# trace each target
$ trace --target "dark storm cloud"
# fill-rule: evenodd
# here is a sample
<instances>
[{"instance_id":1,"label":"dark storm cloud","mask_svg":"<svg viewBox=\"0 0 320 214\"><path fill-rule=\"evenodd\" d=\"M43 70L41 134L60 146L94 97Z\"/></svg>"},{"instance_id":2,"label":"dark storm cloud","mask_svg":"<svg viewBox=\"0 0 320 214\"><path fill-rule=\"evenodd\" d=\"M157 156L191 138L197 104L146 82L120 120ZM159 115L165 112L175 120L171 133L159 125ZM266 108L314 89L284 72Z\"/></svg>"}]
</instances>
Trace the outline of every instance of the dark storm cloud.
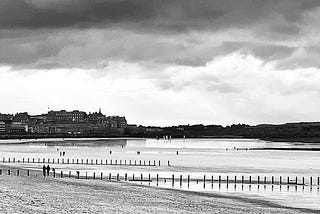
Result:
<instances>
[{"instance_id":1,"label":"dark storm cloud","mask_svg":"<svg viewBox=\"0 0 320 214\"><path fill-rule=\"evenodd\" d=\"M145 22L160 27L168 27L168 29L178 29L198 27L207 28L215 28L228 27L228 25L246 25L265 18L276 13L280 13L288 22L295 22L299 20L302 11L307 10L311 10L319 5L319 1L315 0L270 0L266 1L262 0L226 0L222 1L218 0L88 0L2 0L0 3L0 27L9 29L16 28L59 28L79 26L85 27L100 26L107 24L113 24L126 22L135 23Z\"/></svg>"},{"instance_id":2,"label":"dark storm cloud","mask_svg":"<svg viewBox=\"0 0 320 214\"><path fill-rule=\"evenodd\" d=\"M108 64L108 60L116 60L132 62L148 62L169 65L177 65L200 66L204 65L215 57L239 51L251 54L265 61L270 61L287 57L294 52L294 47L284 45L288 41L293 41L300 36L303 24L303 16L306 12L315 10L320 4L319 0L183 0L0 0L0 64L22 67L45 68L74 67L99 67ZM231 29L235 29L243 31L253 36L246 39L238 39L238 35L229 35L229 39L221 39L215 44L209 43L213 41L201 41L202 32L205 34L226 32ZM198 32L195 36L190 35L188 39L179 39L178 35ZM166 41L169 36L171 41ZM277 44L278 40L282 44Z\"/></svg>"}]
</instances>

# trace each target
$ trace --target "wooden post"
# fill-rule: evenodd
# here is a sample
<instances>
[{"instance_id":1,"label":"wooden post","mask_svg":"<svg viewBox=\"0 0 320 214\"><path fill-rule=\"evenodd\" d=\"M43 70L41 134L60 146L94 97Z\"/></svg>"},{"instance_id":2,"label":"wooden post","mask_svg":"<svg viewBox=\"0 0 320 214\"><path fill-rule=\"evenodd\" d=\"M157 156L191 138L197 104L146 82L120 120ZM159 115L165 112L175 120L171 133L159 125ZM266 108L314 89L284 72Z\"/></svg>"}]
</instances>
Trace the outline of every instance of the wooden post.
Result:
<instances>
[{"instance_id":1,"label":"wooden post","mask_svg":"<svg viewBox=\"0 0 320 214\"><path fill-rule=\"evenodd\" d=\"M34 162L34 157L33 159L33 164Z\"/></svg>"},{"instance_id":2,"label":"wooden post","mask_svg":"<svg viewBox=\"0 0 320 214\"><path fill-rule=\"evenodd\" d=\"M77 159L77 164L79 164L79 159Z\"/></svg>"},{"instance_id":3,"label":"wooden post","mask_svg":"<svg viewBox=\"0 0 320 214\"><path fill-rule=\"evenodd\" d=\"M127 173L125 173L125 181L127 181Z\"/></svg>"},{"instance_id":4,"label":"wooden post","mask_svg":"<svg viewBox=\"0 0 320 214\"><path fill-rule=\"evenodd\" d=\"M56 173L54 169L53 174L53 176L54 178ZM29 169L28 172L29 174ZM28 176L29 176L29 175L28 174Z\"/></svg>"},{"instance_id":5,"label":"wooden post","mask_svg":"<svg viewBox=\"0 0 320 214\"><path fill-rule=\"evenodd\" d=\"M8 169L8 175L10 175L10 169Z\"/></svg>"},{"instance_id":6,"label":"wooden post","mask_svg":"<svg viewBox=\"0 0 320 214\"><path fill-rule=\"evenodd\" d=\"M110 165L112 165L112 158L110 161Z\"/></svg>"},{"instance_id":7,"label":"wooden post","mask_svg":"<svg viewBox=\"0 0 320 214\"><path fill-rule=\"evenodd\" d=\"M22 162L24 163L24 157Z\"/></svg>"},{"instance_id":8,"label":"wooden post","mask_svg":"<svg viewBox=\"0 0 320 214\"><path fill-rule=\"evenodd\" d=\"M106 158L105 165L108 165L107 159Z\"/></svg>"},{"instance_id":9,"label":"wooden post","mask_svg":"<svg viewBox=\"0 0 320 214\"><path fill-rule=\"evenodd\" d=\"M60 162L59 157L57 160L57 161L59 165L59 160Z\"/></svg>"},{"instance_id":10,"label":"wooden post","mask_svg":"<svg viewBox=\"0 0 320 214\"><path fill-rule=\"evenodd\" d=\"M130 167L132 165L132 161L130 159L129 163Z\"/></svg>"},{"instance_id":11,"label":"wooden post","mask_svg":"<svg viewBox=\"0 0 320 214\"><path fill-rule=\"evenodd\" d=\"M272 178L270 179L272 179L271 183L274 184L274 176L272 176Z\"/></svg>"},{"instance_id":12,"label":"wooden post","mask_svg":"<svg viewBox=\"0 0 320 214\"><path fill-rule=\"evenodd\" d=\"M27 162L29 163L29 157Z\"/></svg>"},{"instance_id":13,"label":"wooden post","mask_svg":"<svg viewBox=\"0 0 320 214\"><path fill-rule=\"evenodd\" d=\"M296 175L295 182L296 186L298 183L298 179Z\"/></svg>"},{"instance_id":14,"label":"wooden post","mask_svg":"<svg viewBox=\"0 0 320 214\"><path fill-rule=\"evenodd\" d=\"M287 178L287 184L291 183L290 182L289 175Z\"/></svg>"},{"instance_id":15,"label":"wooden post","mask_svg":"<svg viewBox=\"0 0 320 214\"><path fill-rule=\"evenodd\" d=\"M314 185L313 184L313 180L311 176L310 178L310 186Z\"/></svg>"},{"instance_id":16,"label":"wooden post","mask_svg":"<svg viewBox=\"0 0 320 214\"><path fill-rule=\"evenodd\" d=\"M126 164L126 159L125 161L125 166Z\"/></svg>"},{"instance_id":17,"label":"wooden post","mask_svg":"<svg viewBox=\"0 0 320 214\"><path fill-rule=\"evenodd\" d=\"M206 175L204 175L203 180L203 188L205 188L206 180Z\"/></svg>"},{"instance_id":18,"label":"wooden post","mask_svg":"<svg viewBox=\"0 0 320 214\"><path fill-rule=\"evenodd\" d=\"M122 165L122 160L120 160L120 165Z\"/></svg>"},{"instance_id":19,"label":"wooden post","mask_svg":"<svg viewBox=\"0 0 320 214\"><path fill-rule=\"evenodd\" d=\"M135 176L134 173L132 177L133 179L132 178L133 182L135 180Z\"/></svg>"},{"instance_id":20,"label":"wooden post","mask_svg":"<svg viewBox=\"0 0 320 214\"><path fill-rule=\"evenodd\" d=\"M237 176L235 176L234 182L236 185L237 181Z\"/></svg>"},{"instance_id":21,"label":"wooden post","mask_svg":"<svg viewBox=\"0 0 320 214\"><path fill-rule=\"evenodd\" d=\"M86 178L85 176L86 180L88 178L87 173L86 171Z\"/></svg>"},{"instance_id":22,"label":"wooden post","mask_svg":"<svg viewBox=\"0 0 320 214\"><path fill-rule=\"evenodd\" d=\"M101 176L100 177L102 181L103 179L103 173L101 171Z\"/></svg>"},{"instance_id":23,"label":"wooden post","mask_svg":"<svg viewBox=\"0 0 320 214\"><path fill-rule=\"evenodd\" d=\"M305 179L306 178L302 177L302 184L305 185Z\"/></svg>"},{"instance_id":24,"label":"wooden post","mask_svg":"<svg viewBox=\"0 0 320 214\"><path fill-rule=\"evenodd\" d=\"M69 171L69 178L71 178L71 171Z\"/></svg>"},{"instance_id":25,"label":"wooden post","mask_svg":"<svg viewBox=\"0 0 320 214\"><path fill-rule=\"evenodd\" d=\"M141 161L140 159L139 164L141 167Z\"/></svg>"},{"instance_id":26,"label":"wooden post","mask_svg":"<svg viewBox=\"0 0 320 214\"><path fill-rule=\"evenodd\" d=\"M159 179L159 175L158 173L156 178L157 182L157 186L158 185Z\"/></svg>"},{"instance_id":27,"label":"wooden post","mask_svg":"<svg viewBox=\"0 0 320 214\"><path fill-rule=\"evenodd\" d=\"M226 181L228 185L229 182L229 176L227 176L227 180Z\"/></svg>"},{"instance_id":28,"label":"wooden post","mask_svg":"<svg viewBox=\"0 0 320 214\"><path fill-rule=\"evenodd\" d=\"M150 165L150 159L149 161L149 167Z\"/></svg>"},{"instance_id":29,"label":"wooden post","mask_svg":"<svg viewBox=\"0 0 320 214\"><path fill-rule=\"evenodd\" d=\"M67 160L67 164L69 164L69 157Z\"/></svg>"},{"instance_id":30,"label":"wooden post","mask_svg":"<svg viewBox=\"0 0 320 214\"><path fill-rule=\"evenodd\" d=\"M211 178L211 182L213 185L214 181L214 178L212 174Z\"/></svg>"},{"instance_id":31,"label":"wooden post","mask_svg":"<svg viewBox=\"0 0 320 214\"><path fill-rule=\"evenodd\" d=\"M251 180L251 176L249 176L249 184L251 184L252 178Z\"/></svg>"},{"instance_id":32,"label":"wooden post","mask_svg":"<svg viewBox=\"0 0 320 214\"><path fill-rule=\"evenodd\" d=\"M15 158L13 158L13 163L15 163Z\"/></svg>"},{"instance_id":33,"label":"wooden post","mask_svg":"<svg viewBox=\"0 0 320 214\"><path fill-rule=\"evenodd\" d=\"M86 164L88 164L88 159L86 159Z\"/></svg>"},{"instance_id":34,"label":"wooden post","mask_svg":"<svg viewBox=\"0 0 320 214\"><path fill-rule=\"evenodd\" d=\"M63 171L61 171L61 178L63 178Z\"/></svg>"},{"instance_id":35,"label":"wooden post","mask_svg":"<svg viewBox=\"0 0 320 214\"><path fill-rule=\"evenodd\" d=\"M77 177L79 180L80 176L80 171L77 171Z\"/></svg>"},{"instance_id":36,"label":"wooden post","mask_svg":"<svg viewBox=\"0 0 320 214\"><path fill-rule=\"evenodd\" d=\"M172 174L172 186L174 186L174 174Z\"/></svg>"},{"instance_id":37,"label":"wooden post","mask_svg":"<svg viewBox=\"0 0 320 214\"><path fill-rule=\"evenodd\" d=\"M95 171L93 174L93 179L95 179Z\"/></svg>"},{"instance_id":38,"label":"wooden post","mask_svg":"<svg viewBox=\"0 0 320 214\"><path fill-rule=\"evenodd\" d=\"M72 159L72 164L74 164L74 159Z\"/></svg>"},{"instance_id":39,"label":"wooden post","mask_svg":"<svg viewBox=\"0 0 320 214\"><path fill-rule=\"evenodd\" d=\"M267 183L266 176L264 178L264 184L266 184Z\"/></svg>"},{"instance_id":40,"label":"wooden post","mask_svg":"<svg viewBox=\"0 0 320 214\"><path fill-rule=\"evenodd\" d=\"M119 173L117 173L117 181L120 181L119 177Z\"/></svg>"},{"instance_id":41,"label":"wooden post","mask_svg":"<svg viewBox=\"0 0 320 214\"><path fill-rule=\"evenodd\" d=\"M182 186L182 175L180 175L180 186Z\"/></svg>"},{"instance_id":42,"label":"wooden post","mask_svg":"<svg viewBox=\"0 0 320 214\"><path fill-rule=\"evenodd\" d=\"M30 176L30 170L27 170L27 176ZM54 174L55 174L55 173L54 172ZM54 175L54 177L55 177L55 176Z\"/></svg>"},{"instance_id":43,"label":"wooden post","mask_svg":"<svg viewBox=\"0 0 320 214\"><path fill-rule=\"evenodd\" d=\"M9 161L8 162L10 163L10 158L8 159Z\"/></svg>"},{"instance_id":44,"label":"wooden post","mask_svg":"<svg viewBox=\"0 0 320 214\"><path fill-rule=\"evenodd\" d=\"M141 172L141 182L143 179L143 174Z\"/></svg>"},{"instance_id":45,"label":"wooden post","mask_svg":"<svg viewBox=\"0 0 320 214\"><path fill-rule=\"evenodd\" d=\"M48 158L48 165L50 162L50 158Z\"/></svg>"},{"instance_id":46,"label":"wooden post","mask_svg":"<svg viewBox=\"0 0 320 214\"><path fill-rule=\"evenodd\" d=\"M241 182L243 185L244 181L244 176L242 176Z\"/></svg>"},{"instance_id":47,"label":"wooden post","mask_svg":"<svg viewBox=\"0 0 320 214\"><path fill-rule=\"evenodd\" d=\"M282 176L280 176L280 181L279 182L281 186L282 183Z\"/></svg>"},{"instance_id":48,"label":"wooden post","mask_svg":"<svg viewBox=\"0 0 320 214\"><path fill-rule=\"evenodd\" d=\"M109 173L109 181L111 181L112 175L111 177L111 173Z\"/></svg>"},{"instance_id":49,"label":"wooden post","mask_svg":"<svg viewBox=\"0 0 320 214\"><path fill-rule=\"evenodd\" d=\"M145 159L144 162L144 167L146 164L145 163Z\"/></svg>"},{"instance_id":50,"label":"wooden post","mask_svg":"<svg viewBox=\"0 0 320 214\"><path fill-rule=\"evenodd\" d=\"M218 178L219 185L221 182L221 175L219 175L219 180Z\"/></svg>"},{"instance_id":51,"label":"wooden post","mask_svg":"<svg viewBox=\"0 0 320 214\"><path fill-rule=\"evenodd\" d=\"M81 163L83 166L83 159L81 159Z\"/></svg>"},{"instance_id":52,"label":"wooden post","mask_svg":"<svg viewBox=\"0 0 320 214\"><path fill-rule=\"evenodd\" d=\"M189 188L190 179L190 175L188 175L187 184L188 182L188 186Z\"/></svg>"},{"instance_id":53,"label":"wooden post","mask_svg":"<svg viewBox=\"0 0 320 214\"><path fill-rule=\"evenodd\" d=\"M168 159L168 166L170 166L170 161Z\"/></svg>"},{"instance_id":54,"label":"wooden post","mask_svg":"<svg viewBox=\"0 0 320 214\"><path fill-rule=\"evenodd\" d=\"M149 181L151 181L151 175L149 173Z\"/></svg>"},{"instance_id":55,"label":"wooden post","mask_svg":"<svg viewBox=\"0 0 320 214\"><path fill-rule=\"evenodd\" d=\"M159 159L159 166L161 166L161 161Z\"/></svg>"},{"instance_id":56,"label":"wooden post","mask_svg":"<svg viewBox=\"0 0 320 214\"><path fill-rule=\"evenodd\" d=\"M100 165L103 165L103 160L101 158Z\"/></svg>"},{"instance_id":57,"label":"wooden post","mask_svg":"<svg viewBox=\"0 0 320 214\"><path fill-rule=\"evenodd\" d=\"M317 184L319 187L320 183L320 178L318 176L317 180Z\"/></svg>"},{"instance_id":58,"label":"wooden post","mask_svg":"<svg viewBox=\"0 0 320 214\"><path fill-rule=\"evenodd\" d=\"M96 165L98 165L98 160L96 158Z\"/></svg>"},{"instance_id":59,"label":"wooden post","mask_svg":"<svg viewBox=\"0 0 320 214\"><path fill-rule=\"evenodd\" d=\"M154 159L154 166L156 166L156 163Z\"/></svg>"},{"instance_id":60,"label":"wooden post","mask_svg":"<svg viewBox=\"0 0 320 214\"><path fill-rule=\"evenodd\" d=\"M17 170L17 176L19 176L19 170Z\"/></svg>"},{"instance_id":61,"label":"wooden post","mask_svg":"<svg viewBox=\"0 0 320 214\"><path fill-rule=\"evenodd\" d=\"M260 181L260 176L258 176L258 180L257 182L259 185Z\"/></svg>"}]
</instances>

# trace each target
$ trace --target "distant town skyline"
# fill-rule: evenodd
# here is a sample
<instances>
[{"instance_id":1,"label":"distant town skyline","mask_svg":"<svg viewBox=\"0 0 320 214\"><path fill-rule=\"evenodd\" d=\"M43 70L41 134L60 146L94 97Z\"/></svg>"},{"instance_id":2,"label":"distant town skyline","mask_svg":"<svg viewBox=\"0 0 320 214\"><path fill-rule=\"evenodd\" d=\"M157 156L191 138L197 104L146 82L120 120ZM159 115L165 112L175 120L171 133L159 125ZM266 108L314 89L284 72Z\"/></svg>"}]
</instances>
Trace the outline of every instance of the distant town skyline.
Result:
<instances>
[{"instance_id":1,"label":"distant town skyline","mask_svg":"<svg viewBox=\"0 0 320 214\"><path fill-rule=\"evenodd\" d=\"M236 0L191 0L187 1L175 0L62 0L2 0L0 6L0 113L28 112L32 114L45 113L49 108L57 110L64 109L68 110L79 109L87 112L96 110L100 107L106 115L125 115L129 123L148 125L168 126L182 124L218 124L225 125L242 123L255 125L266 123L279 124L288 122L311 121L320 121L320 65L319 61L320 51L319 25L320 1L312 0L272 0L268 1Z\"/></svg>"}]
</instances>

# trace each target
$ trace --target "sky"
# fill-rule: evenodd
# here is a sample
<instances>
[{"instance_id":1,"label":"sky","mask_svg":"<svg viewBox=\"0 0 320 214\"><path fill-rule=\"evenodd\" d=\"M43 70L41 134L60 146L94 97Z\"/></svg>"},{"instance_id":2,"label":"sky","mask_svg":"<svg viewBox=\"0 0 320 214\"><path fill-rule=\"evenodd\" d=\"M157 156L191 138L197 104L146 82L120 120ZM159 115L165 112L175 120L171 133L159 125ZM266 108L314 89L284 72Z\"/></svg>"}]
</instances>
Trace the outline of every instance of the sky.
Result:
<instances>
[{"instance_id":1,"label":"sky","mask_svg":"<svg viewBox=\"0 0 320 214\"><path fill-rule=\"evenodd\" d=\"M242 123L251 124L298 122L303 121L320 121L320 40L319 33L320 1L315 0L132 0L0 0L0 113L28 112L32 114L41 114L51 110L72 110L77 109L89 112L98 111L100 106L105 115L125 115L129 123L135 124L167 126L181 124L218 124L225 125Z\"/></svg>"}]
</instances>

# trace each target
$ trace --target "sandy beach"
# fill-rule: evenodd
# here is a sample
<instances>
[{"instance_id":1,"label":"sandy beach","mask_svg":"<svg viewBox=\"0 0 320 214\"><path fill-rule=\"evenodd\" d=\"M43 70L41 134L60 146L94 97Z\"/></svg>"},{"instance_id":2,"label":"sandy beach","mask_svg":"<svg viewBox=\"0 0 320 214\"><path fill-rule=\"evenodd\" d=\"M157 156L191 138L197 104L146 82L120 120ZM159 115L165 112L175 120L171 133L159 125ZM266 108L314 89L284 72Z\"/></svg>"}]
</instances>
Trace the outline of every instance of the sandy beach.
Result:
<instances>
[{"instance_id":1,"label":"sandy beach","mask_svg":"<svg viewBox=\"0 0 320 214\"><path fill-rule=\"evenodd\" d=\"M13 175L4 175L4 172L0 177L0 212L3 213L317 213L315 211L304 209L297 209L281 206L265 201L241 198L220 194L209 194L157 188L138 185L128 183L93 180L45 177L44 179L39 172L32 171L32 176L28 177L24 174L19 176Z\"/></svg>"}]
</instances>

